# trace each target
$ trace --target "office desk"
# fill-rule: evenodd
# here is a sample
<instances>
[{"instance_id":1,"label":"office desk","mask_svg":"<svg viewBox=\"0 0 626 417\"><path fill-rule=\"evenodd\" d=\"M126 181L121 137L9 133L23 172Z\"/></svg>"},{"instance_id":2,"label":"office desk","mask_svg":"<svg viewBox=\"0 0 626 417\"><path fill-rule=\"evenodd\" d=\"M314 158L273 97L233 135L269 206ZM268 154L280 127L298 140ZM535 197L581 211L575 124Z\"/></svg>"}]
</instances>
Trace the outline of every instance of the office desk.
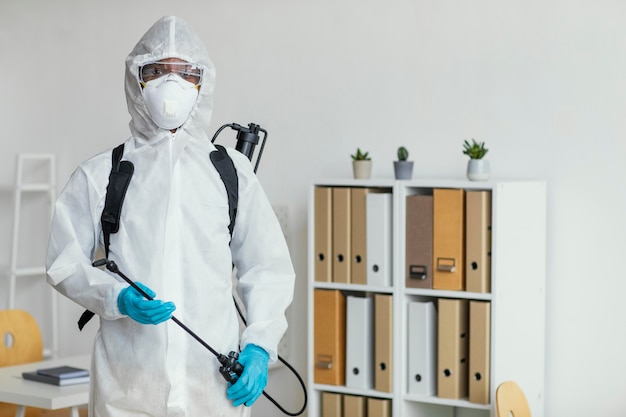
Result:
<instances>
[{"instance_id":1,"label":"office desk","mask_svg":"<svg viewBox=\"0 0 626 417\"><path fill-rule=\"evenodd\" d=\"M78 417L78 406L88 404L89 392L89 384L81 384L65 386L59 386L22 379L22 372L29 371L34 371L38 369L66 365L88 369L90 368L90 355L84 355L19 365L0 368L0 402L4 402L18 405L16 417L23 417L27 406L36 407L51 410L70 407L72 417Z\"/></svg>"}]
</instances>

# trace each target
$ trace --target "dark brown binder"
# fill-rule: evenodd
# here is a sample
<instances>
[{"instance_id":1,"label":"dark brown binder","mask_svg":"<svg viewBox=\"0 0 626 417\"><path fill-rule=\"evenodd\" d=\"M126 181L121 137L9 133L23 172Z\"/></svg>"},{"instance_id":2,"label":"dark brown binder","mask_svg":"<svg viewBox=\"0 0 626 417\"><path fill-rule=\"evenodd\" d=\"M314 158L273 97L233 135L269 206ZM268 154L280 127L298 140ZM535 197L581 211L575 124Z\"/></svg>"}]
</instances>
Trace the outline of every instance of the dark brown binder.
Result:
<instances>
[{"instance_id":1,"label":"dark brown binder","mask_svg":"<svg viewBox=\"0 0 626 417\"><path fill-rule=\"evenodd\" d=\"M344 283L349 283L351 279L351 264L350 260L351 252L351 193L350 188L334 187L332 191L332 232L333 240L332 244L333 260L333 282Z\"/></svg>"},{"instance_id":2,"label":"dark brown binder","mask_svg":"<svg viewBox=\"0 0 626 417\"><path fill-rule=\"evenodd\" d=\"M466 191L466 291L486 293L491 292L491 192L487 191Z\"/></svg>"},{"instance_id":3,"label":"dark brown binder","mask_svg":"<svg viewBox=\"0 0 626 417\"><path fill-rule=\"evenodd\" d=\"M491 320L490 309L490 302L471 300L469 308L469 379L468 383L469 387L469 401L475 403L486 404L490 404L490 324Z\"/></svg>"},{"instance_id":4,"label":"dark brown binder","mask_svg":"<svg viewBox=\"0 0 626 417\"><path fill-rule=\"evenodd\" d=\"M432 288L433 268L433 195L413 195L406 198L406 288Z\"/></svg>"},{"instance_id":5,"label":"dark brown binder","mask_svg":"<svg viewBox=\"0 0 626 417\"><path fill-rule=\"evenodd\" d=\"M338 290L314 289L314 296L314 382L319 384L340 385L345 385L346 307L346 297Z\"/></svg>"},{"instance_id":6,"label":"dark brown binder","mask_svg":"<svg viewBox=\"0 0 626 417\"><path fill-rule=\"evenodd\" d=\"M315 252L314 269L314 273L315 281L332 282L332 188L328 187L315 187L314 192L314 248Z\"/></svg>"},{"instance_id":7,"label":"dark brown binder","mask_svg":"<svg viewBox=\"0 0 626 417\"><path fill-rule=\"evenodd\" d=\"M464 189L433 189L433 264L434 269L433 284L433 289L456 290L465 290L464 260L465 250L465 226L464 222L465 194Z\"/></svg>"},{"instance_id":8,"label":"dark brown binder","mask_svg":"<svg viewBox=\"0 0 626 417\"><path fill-rule=\"evenodd\" d=\"M468 396L468 374L469 324L468 320L469 300L439 298L438 303L438 364L437 395L442 398L459 399Z\"/></svg>"}]
</instances>

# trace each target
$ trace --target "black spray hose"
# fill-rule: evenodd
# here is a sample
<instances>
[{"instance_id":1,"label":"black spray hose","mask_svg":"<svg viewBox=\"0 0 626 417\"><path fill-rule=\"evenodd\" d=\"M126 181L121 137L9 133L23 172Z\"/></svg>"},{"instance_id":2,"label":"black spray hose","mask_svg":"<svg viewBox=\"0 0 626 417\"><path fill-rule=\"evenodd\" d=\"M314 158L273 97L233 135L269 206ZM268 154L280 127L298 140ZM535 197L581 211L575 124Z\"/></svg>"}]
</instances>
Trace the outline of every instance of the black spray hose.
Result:
<instances>
[{"instance_id":1,"label":"black spray hose","mask_svg":"<svg viewBox=\"0 0 626 417\"><path fill-rule=\"evenodd\" d=\"M243 366L237 361L239 353L232 351L227 356L216 351L207 343L195 333L174 316L170 318L173 321L215 356L221 364L220 372L225 379L231 383L235 383L243 371ZM110 271L119 276L148 300L154 300L132 280L120 271L116 263L107 259L101 259L91 263L95 267L100 267L104 266ZM293 416L297 416L303 413L306 408L307 400L306 388L302 379L292 366L285 361L279 356L279 358L297 377L303 388L304 398L304 405L301 410L296 413L291 413L287 411L273 399L270 395L263 391L263 395L286 415ZM244 321L241 311L236 303L237 310Z\"/></svg>"},{"instance_id":2,"label":"black spray hose","mask_svg":"<svg viewBox=\"0 0 626 417\"><path fill-rule=\"evenodd\" d=\"M278 360L286 366L296 377L301 385L304 398L303 407L296 413L292 413L287 411L272 398L263 390L263 395L278 408L285 414L291 416L298 416L303 413L307 406L307 393L306 386L302 378L298 372L294 369L292 365L279 355L278 356ZM246 321L238 303L234 300L236 308L242 321L244 325L248 325Z\"/></svg>"}]
</instances>

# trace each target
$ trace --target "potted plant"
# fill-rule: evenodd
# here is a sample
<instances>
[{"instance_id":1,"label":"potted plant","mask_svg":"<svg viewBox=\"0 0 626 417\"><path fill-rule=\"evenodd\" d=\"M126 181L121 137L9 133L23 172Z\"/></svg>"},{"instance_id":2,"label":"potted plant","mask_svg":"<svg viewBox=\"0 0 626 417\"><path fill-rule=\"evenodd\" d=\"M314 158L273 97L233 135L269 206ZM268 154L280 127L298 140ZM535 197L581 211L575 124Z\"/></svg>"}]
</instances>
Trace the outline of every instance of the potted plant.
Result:
<instances>
[{"instance_id":1,"label":"potted plant","mask_svg":"<svg viewBox=\"0 0 626 417\"><path fill-rule=\"evenodd\" d=\"M408 161L408 150L404 146L400 146L397 151L398 160L394 162L394 168L395 178L400 180L405 179L411 179L413 170L413 161Z\"/></svg>"},{"instance_id":2,"label":"potted plant","mask_svg":"<svg viewBox=\"0 0 626 417\"><path fill-rule=\"evenodd\" d=\"M371 175L371 168L372 162L368 152L362 152L358 147L355 154L351 155L353 164L353 170L354 178L359 179L369 179Z\"/></svg>"},{"instance_id":3,"label":"potted plant","mask_svg":"<svg viewBox=\"0 0 626 417\"><path fill-rule=\"evenodd\" d=\"M463 150L463 154L464 154L470 157L467 168L467 176L469 180L476 181L483 181L489 178L490 171L489 162L483 158L487 154L488 150L485 146L484 142L477 142L473 137L471 145L467 140L464 141Z\"/></svg>"}]
</instances>

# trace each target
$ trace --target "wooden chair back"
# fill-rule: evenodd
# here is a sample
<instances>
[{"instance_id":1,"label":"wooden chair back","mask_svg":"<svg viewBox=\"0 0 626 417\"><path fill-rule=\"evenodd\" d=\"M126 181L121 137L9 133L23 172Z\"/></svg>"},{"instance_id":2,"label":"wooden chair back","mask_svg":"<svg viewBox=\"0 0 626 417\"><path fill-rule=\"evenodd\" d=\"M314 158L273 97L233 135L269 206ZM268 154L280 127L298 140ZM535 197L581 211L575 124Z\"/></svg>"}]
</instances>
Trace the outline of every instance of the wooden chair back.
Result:
<instances>
[{"instance_id":1,"label":"wooden chair back","mask_svg":"<svg viewBox=\"0 0 626 417\"><path fill-rule=\"evenodd\" d=\"M496 401L497 417L531 417L530 409L526 398L522 390L516 382L512 381L506 381L499 385L496 391Z\"/></svg>"},{"instance_id":2,"label":"wooden chair back","mask_svg":"<svg viewBox=\"0 0 626 417\"><path fill-rule=\"evenodd\" d=\"M26 311L14 309L0 311L0 346L0 366L7 366L35 362L43 360L43 343L40 329L36 321L32 315Z\"/></svg>"},{"instance_id":3,"label":"wooden chair back","mask_svg":"<svg viewBox=\"0 0 626 417\"><path fill-rule=\"evenodd\" d=\"M26 311L15 309L0 310L0 367L15 365L39 361L43 360L43 343L40 329L36 321L32 315ZM0 417L11 417L15 416L16 406L4 403L0 403ZM35 417L41 415L41 410L28 407L26 410L26 417Z\"/></svg>"}]
</instances>

